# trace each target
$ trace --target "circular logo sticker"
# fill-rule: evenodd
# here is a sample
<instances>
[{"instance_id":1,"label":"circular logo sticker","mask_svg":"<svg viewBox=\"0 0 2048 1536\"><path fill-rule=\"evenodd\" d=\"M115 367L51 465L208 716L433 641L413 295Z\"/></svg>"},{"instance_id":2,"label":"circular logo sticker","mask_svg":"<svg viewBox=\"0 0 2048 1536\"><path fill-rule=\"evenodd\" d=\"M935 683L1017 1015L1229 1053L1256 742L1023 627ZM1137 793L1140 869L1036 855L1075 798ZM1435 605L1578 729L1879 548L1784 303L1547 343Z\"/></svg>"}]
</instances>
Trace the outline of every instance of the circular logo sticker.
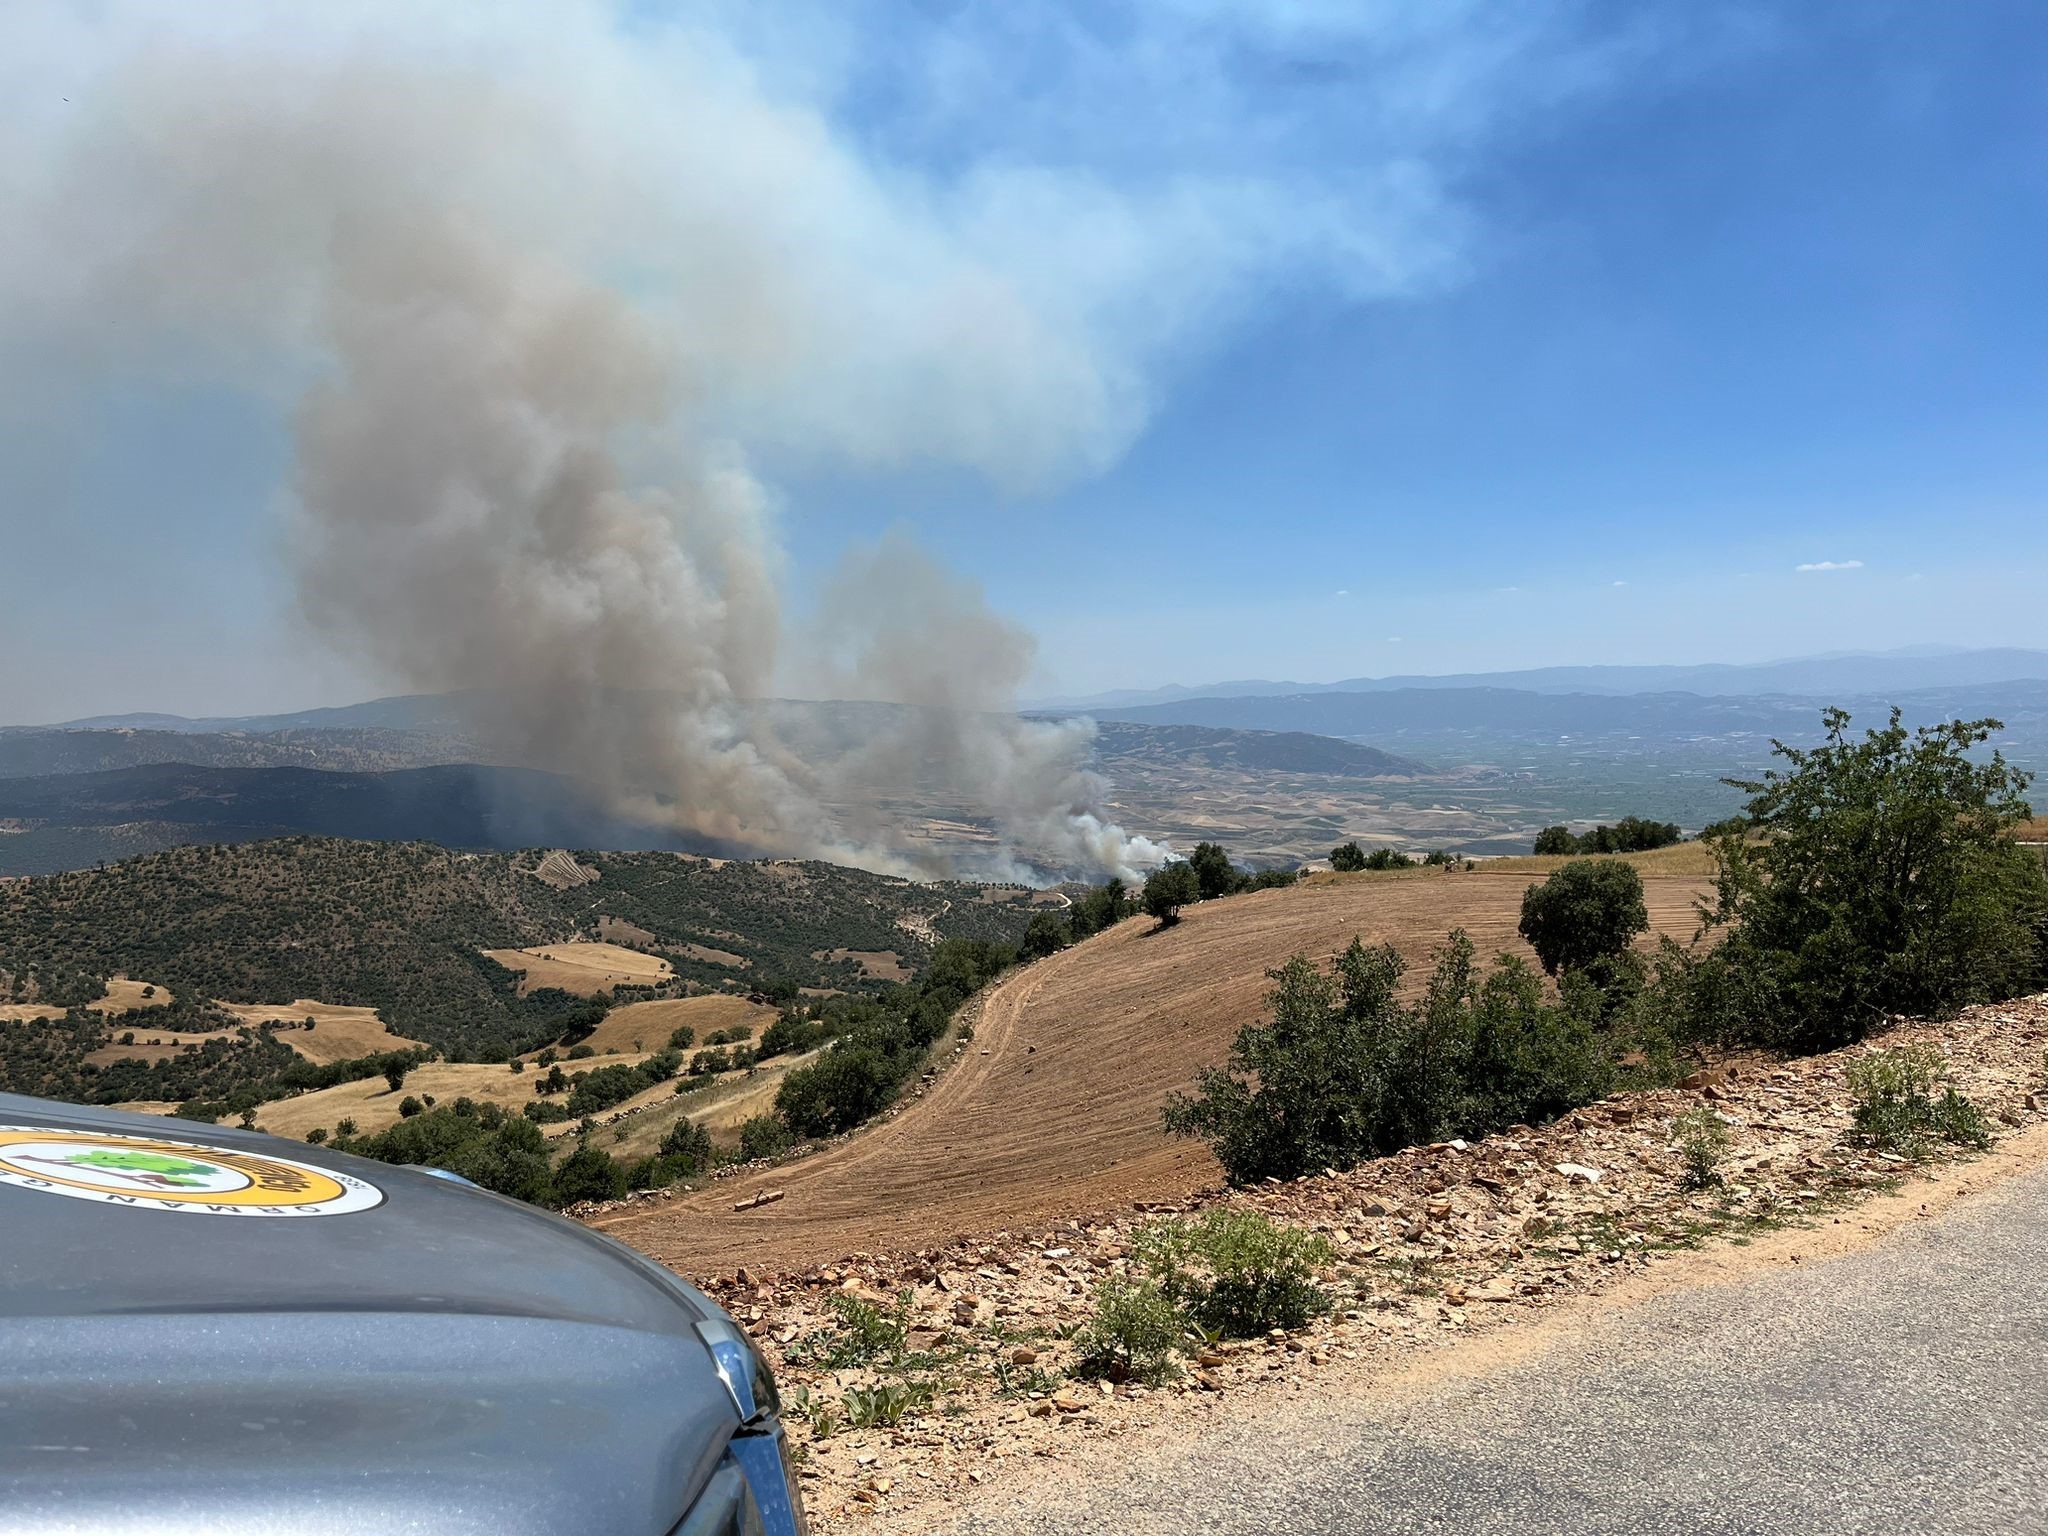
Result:
<instances>
[{"instance_id":1,"label":"circular logo sticker","mask_svg":"<svg viewBox=\"0 0 2048 1536\"><path fill-rule=\"evenodd\" d=\"M383 1202L383 1192L366 1181L289 1159L158 1138L0 1124L0 1183L115 1205L206 1214L285 1217L343 1214L370 1209Z\"/></svg>"}]
</instances>

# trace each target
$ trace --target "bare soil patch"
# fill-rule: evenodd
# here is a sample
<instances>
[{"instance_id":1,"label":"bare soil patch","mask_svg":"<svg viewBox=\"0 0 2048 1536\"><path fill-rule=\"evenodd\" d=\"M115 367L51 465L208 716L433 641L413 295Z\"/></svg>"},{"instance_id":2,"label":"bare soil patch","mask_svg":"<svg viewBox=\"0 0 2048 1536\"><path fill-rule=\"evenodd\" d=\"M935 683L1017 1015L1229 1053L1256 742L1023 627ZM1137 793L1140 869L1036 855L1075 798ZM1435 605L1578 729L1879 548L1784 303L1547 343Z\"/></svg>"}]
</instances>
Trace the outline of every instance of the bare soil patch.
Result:
<instances>
[{"instance_id":1,"label":"bare soil patch","mask_svg":"<svg viewBox=\"0 0 2048 1536\"><path fill-rule=\"evenodd\" d=\"M589 1045L601 1055L612 1051L653 1053L664 1049L674 1030L685 1025L694 1030L698 1042L714 1031L736 1028L758 1031L776 1019L776 1008L741 997L712 994L685 998L651 1000L616 1006L590 1035L576 1043Z\"/></svg>"},{"instance_id":2,"label":"bare soil patch","mask_svg":"<svg viewBox=\"0 0 2048 1536\"><path fill-rule=\"evenodd\" d=\"M1493 874L1483 866L1473 872L1426 871L1342 878L1200 904L1168 931L1141 917L1017 973L990 992L965 1055L915 1104L846 1143L786 1167L719 1181L711 1188L603 1216L597 1224L695 1274L739 1264L777 1269L856 1251L909 1251L972 1233L1012 1230L1148 1201L1179 1201L1220 1176L1207 1147L1164 1134L1159 1112L1169 1093L1188 1087L1200 1065L1222 1061L1238 1029L1260 1015L1269 970L1296 950L1324 960L1356 937L1395 943L1412 962L1411 983L1419 988L1428 953L1456 926L1468 930L1481 953L1528 952L1515 930L1528 874ZM1706 881L1650 874L1644 883L1654 929L1687 937ZM772 1206L736 1214L735 1202L774 1187L786 1195Z\"/></svg>"},{"instance_id":3,"label":"bare soil patch","mask_svg":"<svg viewBox=\"0 0 2048 1536\"><path fill-rule=\"evenodd\" d=\"M620 985L649 985L667 980L673 972L668 961L608 942L575 941L523 949L486 949L482 953L508 969L521 974L518 990L522 996L536 989L553 987L580 997L610 992Z\"/></svg>"},{"instance_id":4,"label":"bare soil patch","mask_svg":"<svg viewBox=\"0 0 2048 1536\"><path fill-rule=\"evenodd\" d=\"M389 1051L418 1048L422 1043L391 1032L373 1008L325 1003L310 999L299 999L287 1005L222 1002L218 1004L250 1025L274 1024L274 1037L317 1066ZM315 1022L312 1029L303 1027L308 1018Z\"/></svg>"}]
</instances>

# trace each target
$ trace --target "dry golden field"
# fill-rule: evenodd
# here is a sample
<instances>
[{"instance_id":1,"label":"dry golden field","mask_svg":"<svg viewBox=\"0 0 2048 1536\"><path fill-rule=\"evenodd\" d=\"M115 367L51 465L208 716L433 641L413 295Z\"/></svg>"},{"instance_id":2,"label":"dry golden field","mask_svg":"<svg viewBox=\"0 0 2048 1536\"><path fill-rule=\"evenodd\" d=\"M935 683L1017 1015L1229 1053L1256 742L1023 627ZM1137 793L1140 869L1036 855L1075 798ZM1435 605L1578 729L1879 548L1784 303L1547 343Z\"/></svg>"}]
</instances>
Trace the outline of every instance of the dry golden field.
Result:
<instances>
[{"instance_id":1,"label":"dry golden field","mask_svg":"<svg viewBox=\"0 0 2048 1536\"><path fill-rule=\"evenodd\" d=\"M615 1007L591 1034L577 1043L588 1044L601 1055L610 1051L654 1052L663 1049L677 1027L692 1027L698 1042L714 1031L741 1027L756 1033L774 1020L778 1011L772 1006L729 995L711 994L690 997L636 1002Z\"/></svg>"},{"instance_id":2,"label":"dry golden field","mask_svg":"<svg viewBox=\"0 0 2048 1536\"><path fill-rule=\"evenodd\" d=\"M666 960L609 942L577 941L522 949L487 949L482 952L505 968L522 974L518 990L522 996L536 989L553 987L578 996L593 996L612 991L617 985L646 985L668 980L673 970Z\"/></svg>"},{"instance_id":3,"label":"dry golden field","mask_svg":"<svg viewBox=\"0 0 2048 1536\"><path fill-rule=\"evenodd\" d=\"M243 1004L220 1001L218 1005L250 1025L276 1023L275 1038L317 1066L389 1051L416 1048L422 1043L390 1032L373 1008L322 1003L312 999L299 999L287 1005ZM301 1026L309 1017L316 1022L313 1029L285 1026Z\"/></svg>"},{"instance_id":4,"label":"dry golden field","mask_svg":"<svg viewBox=\"0 0 2048 1536\"><path fill-rule=\"evenodd\" d=\"M1190 907L1177 927L1160 931L1142 917L1013 974L988 995L966 1055L903 1113L801 1163L727 1181L669 1202L600 1219L598 1224L648 1252L699 1273L740 1263L772 1269L860 1250L913 1249L967 1233L1026 1228L1154 1200L1176 1201L1221 1176L1205 1146L1165 1135L1159 1112L1169 1093L1189 1087L1199 1066L1220 1062L1239 1028L1261 1016L1268 971L1296 952L1327 960L1354 937L1397 944L1411 964L1410 984L1420 987L1430 951L1455 927L1467 929L1481 953L1528 952L1515 930L1531 872L1481 864L1473 872L1433 870L1338 876ZM1654 929L1687 938L1706 879L1650 869L1644 881ZM734 1203L770 1188L786 1191L778 1203L737 1214Z\"/></svg>"},{"instance_id":5,"label":"dry golden field","mask_svg":"<svg viewBox=\"0 0 2048 1536\"><path fill-rule=\"evenodd\" d=\"M109 978L102 997L86 1005L87 1009L112 1017L166 1006L174 999L168 989L143 981L120 977ZM27 1022L44 1018L61 1018L64 1012L61 1007L40 1003L0 1003L0 1022Z\"/></svg>"}]
</instances>

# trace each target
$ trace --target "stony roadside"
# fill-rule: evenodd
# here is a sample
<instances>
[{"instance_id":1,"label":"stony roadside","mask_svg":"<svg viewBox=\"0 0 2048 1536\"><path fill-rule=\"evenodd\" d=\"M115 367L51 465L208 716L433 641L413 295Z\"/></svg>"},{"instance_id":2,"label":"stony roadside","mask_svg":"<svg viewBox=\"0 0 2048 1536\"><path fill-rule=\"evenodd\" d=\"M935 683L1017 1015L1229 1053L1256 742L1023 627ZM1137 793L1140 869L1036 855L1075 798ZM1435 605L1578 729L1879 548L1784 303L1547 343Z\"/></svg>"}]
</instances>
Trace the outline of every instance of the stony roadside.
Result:
<instances>
[{"instance_id":1,"label":"stony roadside","mask_svg":"<svg viewBox=\"0 0 2048 1536\"><path fill-rule=\"evenodd\" d=\"M1205 1191L1183 1206L1126 1211L1039 1232L999 1233L913 1254L852 1253L798 1274L691 1275L744 1321L771 1359L791 1410L791 1433L814 1526L830 1532L946 1504L981 1484L1043 1478L1071 1445L1200 1415L1215 1394L1313 1389L1320 1368L1423 1351L1613 1285L1679 1249L1816 1219L1914 1175L1906 1159L1850 1145L1846 1063L1869 1049L1931 1043L1948 1057L1956 1084L1985 1111L1995 1136L2048 1120L2048 995L1974 1009L1947 1023L1899 1022L1863 1046L1807 1059L1736 1058L1696 1074L1680 1087L1605 1099L1543 1127L1414 1149L1352 1169L1239 1192ZM1168 1210L1190 1211L1228 1200L1327 1235L1340 1257L1326 1278L1337 1301L1329 1316L1294 1334L1201 1349L1179 1382L1156 1389L1068 1380L1071 1332L1088 1318L1093 1285L1128 1268L1131 1231ZM884 1366L833 1371L816 1362L817 1342L838 1324L832 1296L851 1293L887 1310L908 1303L905 1356ZM1686 1190L1671 1120L1705 1103L1730 1133L1719 1189ZM847 1428L849 1398L907 1382L934 1394L893 1427ZM840 1420L826 1436L812 1418Z\"/></svg>"}]
</instances>

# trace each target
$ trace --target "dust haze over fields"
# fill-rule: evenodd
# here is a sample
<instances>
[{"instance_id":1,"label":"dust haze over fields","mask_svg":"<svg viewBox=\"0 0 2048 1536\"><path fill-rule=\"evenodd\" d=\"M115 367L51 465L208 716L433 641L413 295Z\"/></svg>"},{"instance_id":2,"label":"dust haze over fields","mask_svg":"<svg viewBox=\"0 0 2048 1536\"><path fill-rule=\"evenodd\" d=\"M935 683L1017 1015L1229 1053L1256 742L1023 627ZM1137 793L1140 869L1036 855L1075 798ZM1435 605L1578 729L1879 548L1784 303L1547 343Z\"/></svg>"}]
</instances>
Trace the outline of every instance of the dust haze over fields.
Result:
<instances>
[{"instance_id":1,"label":"dust haze over fields","mask_svg":"<svg viewBox=\"0 0 2048 1536\"><path fill-rule=\"evenodd\" d=\"M1432 200L1413 174L1390 177L1377 210L1300 207L1293 235L1242 214L1275 207L1283 188L1244 178L1122 191L1089 175L992 160L942 184L866 158L823 114L775 91L719 34L676 26L630 32L600 5L300 7L227 4L18 12L0 134L13 249L0 264L16 355L85 381L225 381L269 399L291 422L293 469L281 516L303 619L322 640L408 691L475 691L479 734L519 760L590 780L631 812L743 847L932 874L881 821L847 809L848 785L937 765L976 789L1004 842L975 872L1142 870L1165 852L1105 820L1084 726L1016 719L1033 641L903 538L853 554L811 616L787 615L773 495L753 467L765 451L864 474L961 467L1010 492L1104 468L1144 424L1155 376L1257 273L1315 264L1363 296L1411 282ZM798 754L753 705L790 684L920 707L908 728L832 764ZM63 85L63 106L19 72L30 62Z\"/></svg>"}]
</instances>

